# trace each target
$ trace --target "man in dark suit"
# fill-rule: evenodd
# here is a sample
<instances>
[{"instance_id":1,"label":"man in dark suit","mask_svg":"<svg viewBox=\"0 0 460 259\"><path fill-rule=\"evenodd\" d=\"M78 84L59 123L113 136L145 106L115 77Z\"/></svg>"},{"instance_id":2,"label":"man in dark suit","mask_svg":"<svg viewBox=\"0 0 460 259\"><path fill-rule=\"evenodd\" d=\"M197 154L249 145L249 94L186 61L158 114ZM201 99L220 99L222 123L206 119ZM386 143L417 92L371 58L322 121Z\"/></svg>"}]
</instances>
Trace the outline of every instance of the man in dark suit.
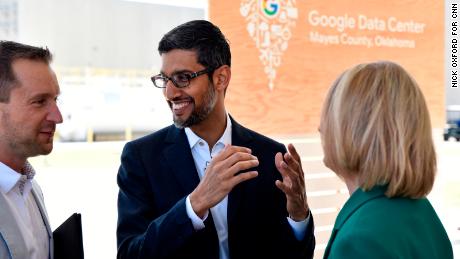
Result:
<instances>
[{"instance_id":1,"label":"man in dark suit","mask_svg":"<svg viewBox=\"0 0 460 259\"><path fill-rule=\"evenodd\" d=\"M218 28L208 21L199 20L183 24L168 32L160 41L158 49L162 59L161 74L151 77L155 86L161 88L173 114L174 124L150 135L128 143L124 148L117 180L119 186L117 240L119 258L311 258L315 246L313 219L308 207L303 173L299 156L291 144L288 153L283 145L240 125L226 112L224 98L231 76L230 62L231 58L228 42Z\"/></svg>"}]
</instances>

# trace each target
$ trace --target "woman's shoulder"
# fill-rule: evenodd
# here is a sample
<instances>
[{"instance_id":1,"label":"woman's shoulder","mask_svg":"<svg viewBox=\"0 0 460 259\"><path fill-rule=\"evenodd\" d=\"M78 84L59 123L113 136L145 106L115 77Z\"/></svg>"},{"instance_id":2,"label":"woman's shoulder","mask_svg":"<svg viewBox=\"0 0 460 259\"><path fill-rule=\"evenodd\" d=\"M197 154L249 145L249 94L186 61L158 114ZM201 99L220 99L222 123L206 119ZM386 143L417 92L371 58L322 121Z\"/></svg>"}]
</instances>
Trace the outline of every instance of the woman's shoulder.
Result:
<instances>
[{"instance_id":1,"label":"woman's shoulder","mask_svg":"<svg viewBox=\"0 0 460 259\"><path fill-rule=\"evenodd\" d=\"M392 223L396 225L410 223L416 223L412 221L418 218L413 215L418 215L424 220L435 215L435 212L429 201L425 198L415 199L399 197L397 198L389 198L385 196L380 196L380 197L367 201L358 208L350 215L349 220L353 223L364 223L372 225L374 222L377 227L381 226L385 230L388 226L385 224Z\"/></svg>"},{"instance_id":2,"label":"woman's shoulder","mask_svg":"<svg viewBox=\"0 0 460 259\"><path fill-rule=\"evenodd\" d=\"M444 253L449 259L449 249L450 243L446 233L436 213L430 203L426 198L417 199L401 198L388 198L384 196L369 201L358 208L351 214L338 231L334 241L334 254L338 255L347 251L354 256L361 255L375 255L376 253L382 256L377 258L394 258L400 256L403 258L443 258ZM432 236L438 236L434 240Z\"/></svg>"},{"instance_id":3,"label":"woman's shoulder","mask_svg":"<svg viewBox=\"0 0 460 259\"><path fill-rule=\"evenodd\" d=\"M397 247L399 242L409 239L418 238L421 240L428 235L438 233L446 233L434 209L426 198L417 199L403 198L389 198L384 196L369 201L358 208L349 217L342 226L340 231L343 238L348 238L355 239L359 237L370 240L377 239L384 244Z\"/></svg>"}]
</instances>

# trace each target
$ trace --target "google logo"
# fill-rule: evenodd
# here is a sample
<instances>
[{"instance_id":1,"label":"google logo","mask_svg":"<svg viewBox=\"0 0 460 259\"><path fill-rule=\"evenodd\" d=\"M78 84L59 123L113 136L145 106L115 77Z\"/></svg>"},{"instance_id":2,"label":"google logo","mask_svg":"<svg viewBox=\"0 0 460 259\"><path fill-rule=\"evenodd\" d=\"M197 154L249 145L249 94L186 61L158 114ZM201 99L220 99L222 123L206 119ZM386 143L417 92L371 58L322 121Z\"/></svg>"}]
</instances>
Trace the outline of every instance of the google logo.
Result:
<instances>
[{"instance_id":1,"label":"google logo","mask_svg":"<svg viewBox=\"0 0 460 259\"><path fill-rule=\"evenodd\" d=\"M268 17L271 18L275 17L278 14L280 5L278 0L262 0L261 3L262 12Z\"/></svg>"}]
</instances>

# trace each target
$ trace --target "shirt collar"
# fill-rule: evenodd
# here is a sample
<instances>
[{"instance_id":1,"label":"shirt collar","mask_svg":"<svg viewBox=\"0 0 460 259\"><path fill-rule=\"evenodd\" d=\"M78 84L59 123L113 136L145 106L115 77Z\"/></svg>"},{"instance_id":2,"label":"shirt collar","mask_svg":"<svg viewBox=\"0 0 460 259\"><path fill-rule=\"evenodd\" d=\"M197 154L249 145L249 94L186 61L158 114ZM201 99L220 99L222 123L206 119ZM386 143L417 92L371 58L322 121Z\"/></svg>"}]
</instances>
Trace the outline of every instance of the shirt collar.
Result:
<instances>
[{"instance_id":1,"label":"shirt collar","mask_svg":"<svg viewBox=\"0 0 460 259\"><path fill-rule=\"evenodd\" d=\"M220 138L216 143L216 145L220 143L224 145L229 144L231 144L232 128L232 124L229 116L227 112L226 117L226 128L223 134ZM202 139L197 135L188 127L186 127L185 130L186 135L191 149Z\"/></svg>"},{"instance_id":2,"label":"shirt collar","mask_svg":"<svg viewBox=\"0 0 460 259\"><path fill-rule=\"evenodd\" d=\"M8 166L1 162L0 163L0 192L1 190L5 194L9 192L22 180L23 182L32 180L35 174L35 172L33 168L27 160L24 166L23 171L26 173L23 175L17 172Z\"/></svg>"}]
</instances>

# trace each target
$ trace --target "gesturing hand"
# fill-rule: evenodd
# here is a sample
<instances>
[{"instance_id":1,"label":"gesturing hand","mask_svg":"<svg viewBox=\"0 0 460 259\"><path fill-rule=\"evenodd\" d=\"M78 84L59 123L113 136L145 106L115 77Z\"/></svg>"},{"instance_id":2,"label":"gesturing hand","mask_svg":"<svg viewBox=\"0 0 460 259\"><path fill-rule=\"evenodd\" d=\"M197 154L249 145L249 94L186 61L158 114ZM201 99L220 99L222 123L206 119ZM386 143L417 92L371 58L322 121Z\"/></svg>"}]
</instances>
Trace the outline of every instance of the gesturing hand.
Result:
<instances>
[{"instance_id":1,"label":"gesturing hand","mask_svg":"<svg viewBox=\"0 0 460 259\"><path fill-rule=\"evenodd\" d=\"M291 218L296 221L300 221L307 218L309 209L306 196L304 174L301 164L301 160L295 148L292 144L288 144L288 152L284 154L284 160L282 155L279 151L275 156L275 163L278 170L282 176L282 181L277 180L274 184L285 193L287 200L287 210Z\"/></svg>"},{"instance_id":2,"label":"gesturing hand","mask_svg":"<svg viewBox=\"0 0 460 259\"><path fill-rule=\"evenodd\" d=\"M201 218L205 215L206 211L214 206L218 203L238 184L244 181L254 178L258 175L258 171L253 171L237 174L238 172L258 166L259 162L257 157L253 156L250 149L243 147L226 145L224 149L216 156L211 161L207 167L204 176L197 187L190 195L190 202L195 213Z\"/></svg>"}]
</instances>

